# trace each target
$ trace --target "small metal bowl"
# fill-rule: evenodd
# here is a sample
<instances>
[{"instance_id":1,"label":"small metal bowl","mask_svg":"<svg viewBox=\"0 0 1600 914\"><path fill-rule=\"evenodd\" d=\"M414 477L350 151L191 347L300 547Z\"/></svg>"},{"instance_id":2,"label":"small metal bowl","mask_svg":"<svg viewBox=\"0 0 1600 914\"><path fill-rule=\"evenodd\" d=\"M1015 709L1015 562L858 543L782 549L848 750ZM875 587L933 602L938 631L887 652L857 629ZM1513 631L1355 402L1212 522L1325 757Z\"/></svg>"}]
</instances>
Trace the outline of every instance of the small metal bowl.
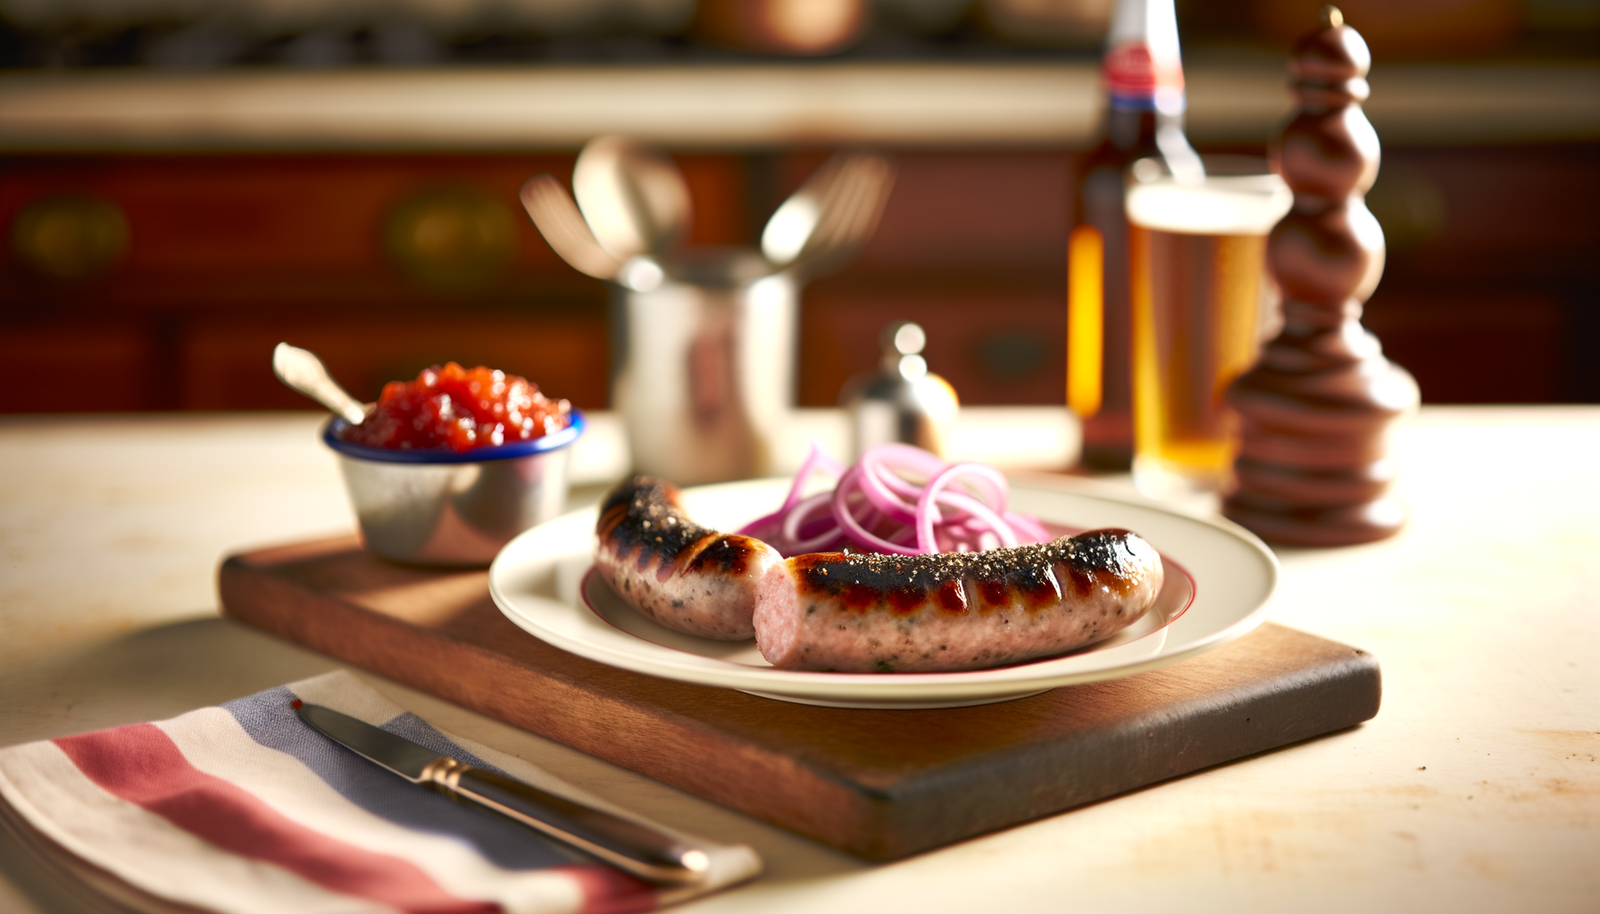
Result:
<instances>
[{"instance_id":1,"label":"small metal bowl","mask_svg":"<svg viewBox=\"0 0 1600 914\"><path fill-rule=\"evenodd\" d=\"M372 554L398 562L439 566L476 567L488 566L503 546L520 532L562 514L566 503L571 445L582 433L586 423L580 411L572 410L569 428L531 440L461 452L384 449L353 443L341 438L348 422L336 416L323 429L323 441L337 453L348 496L357 515L364 548Z\"/></svg>"}]
</instances>

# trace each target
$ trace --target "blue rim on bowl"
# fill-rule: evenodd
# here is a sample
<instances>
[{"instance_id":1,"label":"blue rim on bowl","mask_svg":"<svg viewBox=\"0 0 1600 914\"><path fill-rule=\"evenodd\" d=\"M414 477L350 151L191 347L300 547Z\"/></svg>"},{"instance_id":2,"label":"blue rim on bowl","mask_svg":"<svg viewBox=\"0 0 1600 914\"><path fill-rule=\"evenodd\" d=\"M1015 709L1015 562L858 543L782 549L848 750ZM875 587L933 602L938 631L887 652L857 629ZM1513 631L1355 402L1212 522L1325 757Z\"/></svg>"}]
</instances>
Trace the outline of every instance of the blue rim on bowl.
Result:
<instances>
[{"instance_id":1,"label":"blue rim on bowl","mask_svg":"<svg viewBox=\"0 0 1600 914\"><path fill-rule=\"evenodd\" d=\"M534 439L495 446L487 446L460 452L440 449L404 450L373 447L344 440L341 435L349 423L341 417L331 417L325 426L322 435L324 443L337 452L348 457L379 462L417 464L455 464L514 459L553 451L570 444L580 436L586 425L581 410L573 409L570 414L571 422L567 428Z\"/></svg>"}]
</instances>

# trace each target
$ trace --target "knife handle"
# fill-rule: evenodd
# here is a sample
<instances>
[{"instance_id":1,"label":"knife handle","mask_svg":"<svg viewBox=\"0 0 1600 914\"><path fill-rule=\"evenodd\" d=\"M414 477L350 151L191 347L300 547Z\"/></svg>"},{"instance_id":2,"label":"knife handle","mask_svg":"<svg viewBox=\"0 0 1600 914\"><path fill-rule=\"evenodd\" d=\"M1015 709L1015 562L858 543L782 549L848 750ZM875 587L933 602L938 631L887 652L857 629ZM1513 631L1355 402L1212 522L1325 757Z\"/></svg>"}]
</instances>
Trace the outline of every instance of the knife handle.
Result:
<instances>
[{"instance_id":1,"label":"knife handle","mask_svg":"<svg viewBox=\"0 0 1600 914\"><path fill-rule=\"evenodd\" d=\"M667 834L503 776L471 767L449 757L441 757L424 768L421 778L584 851L634 875L651 881L690 885L705 881L710 860L704 851L687 846Z\"/></svg>"}]
</instances>

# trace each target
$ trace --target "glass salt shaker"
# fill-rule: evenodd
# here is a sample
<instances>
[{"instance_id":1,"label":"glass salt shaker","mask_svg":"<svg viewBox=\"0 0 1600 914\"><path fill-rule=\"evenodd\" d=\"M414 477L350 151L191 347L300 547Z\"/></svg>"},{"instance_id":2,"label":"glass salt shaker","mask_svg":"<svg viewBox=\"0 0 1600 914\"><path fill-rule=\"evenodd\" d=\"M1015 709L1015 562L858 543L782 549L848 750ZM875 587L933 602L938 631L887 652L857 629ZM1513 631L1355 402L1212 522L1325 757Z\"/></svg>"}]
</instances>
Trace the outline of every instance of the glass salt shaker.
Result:
<instances>
[{"instance_id":1,"label":"glass salt shaker","mask_svg":"<svg viewBox=\"0 0 1600 914\"><path fill-rule=\"evenodd\" d=\"M842 388L839 403L849 409L853 454L856 460L870 446L891 442L911 444L942 456L959 406L956 392L945 379L928 371L927 363L921 354L927 339L920 325L905 320L886 325L880 333L883 356L877 369L856 375Z\"/></svg>"}]
</instances>

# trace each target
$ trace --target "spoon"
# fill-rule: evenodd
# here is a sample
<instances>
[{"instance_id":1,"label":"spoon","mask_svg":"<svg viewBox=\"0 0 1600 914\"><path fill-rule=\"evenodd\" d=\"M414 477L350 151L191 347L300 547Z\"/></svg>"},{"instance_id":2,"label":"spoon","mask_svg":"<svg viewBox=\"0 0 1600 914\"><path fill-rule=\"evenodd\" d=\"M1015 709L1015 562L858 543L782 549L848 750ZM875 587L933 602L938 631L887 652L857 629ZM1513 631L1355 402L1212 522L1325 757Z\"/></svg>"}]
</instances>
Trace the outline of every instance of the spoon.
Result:
<instances>
[{"instance_id":1,"label":"spoon","mask_svg":"<svg viewBox=\"0 0 1600 914\"><path fill-rule=\"evenodd\" d=\"M869 153L839 153L827 160L773 213L762 233L761 251L776 268L793 267L814 274L835 267L854 255L875 230L893 183L895 169L886 157Z\"/></svg>"},{"instance_id":2,"label":"spoon","mask_svg":"<svg viewBox=\"0 0 1600 914\"><path fill-rule=\"evenodd\" d=\"M572 267L594 278L615 281L635 291L648 292L659 286L666 275L656 260L646 256L635 256L623 262L600 244L571 197L558 180L548 174L541 174L525 183L519 194L525 209L554 251Z\"/></svg>"},{"instance_id":3,"label":"spoon","mask_svg":"<svg viewBox=\"0 0 1600 914\"><path fill-rule=\"evenodd\" d=\"M365 405L345 391L332 379L324 365L315 354L281 341L275 348L273 356L273 369L278 378L289 387L318 402L353 425L360 425L366 416Z\"/></svg>"},{"instance_id":4,"label":"spoon","mask_svg":"<svg viewBox=\"0 0 1600 914\"><path fill-rule=\"evenodd\" d=\"M549 174L541 174L527 181L521 188L520 197L525 209L549 244L563 260L579 271L598 279L612 280L618 273L624 263L601 245L571 197L559 181Z\"/></svg>"},{"instance_id":5,"label":"spoon","mask_svg":"<svg viewBox=\"0 0 1600 914\"><path fill-rule=\"evenodd\" d=\"M578 157L573 176L573 185L578 207L600 245L620 260L662 252L684 233L691 219L691 205L686 183L680 170L669 158L622 136L601 136L587 143Z\"/></svg>"}]
</instances>

